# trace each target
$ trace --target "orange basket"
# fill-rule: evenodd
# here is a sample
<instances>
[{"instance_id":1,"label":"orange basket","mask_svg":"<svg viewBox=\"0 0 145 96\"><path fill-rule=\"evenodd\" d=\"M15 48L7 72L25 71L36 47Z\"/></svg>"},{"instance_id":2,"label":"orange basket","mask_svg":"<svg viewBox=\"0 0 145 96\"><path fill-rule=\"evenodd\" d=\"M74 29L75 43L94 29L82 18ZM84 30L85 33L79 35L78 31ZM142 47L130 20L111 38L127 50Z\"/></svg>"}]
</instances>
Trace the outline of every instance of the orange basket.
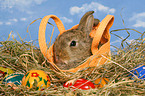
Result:
<instances>
[{"instance_id":1,"label":"orange basket","mask_svg":"<svg viewBox=\"0 0 145 96\"><path fill-rule=\"evenodd\" d=\"M39 27L39 43L40 49L45 58L48 60L52 68L53 69L58 71L69 72L76 72L85 68L90 67L96 67L105 63L106 61L107 63L107 59L110 58L110 35L109 30L113 24L114 20L114 16L110 15L108 15L96 26L94 26L90 34L90 35L93 39L91 48L92 54L84 63L80 65L75 68L72 68L68 70L61 70L53 61L53 45L49 47L49 50L47 47L45 36L46 26L48 22L48 21L51 17L55 22L57 26L60 33L58 36L60 36L62 33L68 31L66 30L65 30L64 26L60 19L57 16L53 15L47 15L49 16L45 16L42 20ZM70 29L75 29L79 26L77 24ZM98 50L99 43L103 44L102 45Z\"/></svg>"}]
</instances>

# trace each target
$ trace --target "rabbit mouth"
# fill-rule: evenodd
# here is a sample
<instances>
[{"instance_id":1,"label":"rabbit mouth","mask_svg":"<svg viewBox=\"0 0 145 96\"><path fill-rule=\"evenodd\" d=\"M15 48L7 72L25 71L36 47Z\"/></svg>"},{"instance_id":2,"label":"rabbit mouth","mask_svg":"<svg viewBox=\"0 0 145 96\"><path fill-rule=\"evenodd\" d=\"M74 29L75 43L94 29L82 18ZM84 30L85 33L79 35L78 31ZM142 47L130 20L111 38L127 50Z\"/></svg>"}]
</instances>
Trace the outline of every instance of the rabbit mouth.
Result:
<instances>
[{"instance_id":1,"label":"rabbit mouth","mask_svg":"<svg viewBox=\"0 0 145 96\"><path fill-rule=\"evenodd\" d=\"M57 60L59 61L55 63L59 68L63 70L67 70L71 68L72 68L71 63L70 65L67 61ZM71 66L71 67L70 68L70 66Z\"/></svg>"},{"instance_id":2,"label":"rabbit mouth","mask_svg":"<svg viewBox=\"0 0 145 96\"><path fill-rule=\"evenodd\" d=\"M76 67L75 65L77 64L74 64L74 61L68 60L63 60L61 59L57 56L55 56L54 63L62 70L66 70Z\"/></svg>"},{"instance_id":3,"label":"rabbit mouth","mask_svg":"<svg viewBox=\"0 0 145 96\"><path fill-rule=\"evenodd\" d=\"M55 63L60 69L65 70L69 70L69 69L77 67L79 65L80 65L81 60L77 61L79 60L67 60L69 61L66 60L62 61L64 60L59 60L56 62Z\"/></svg>"},{"instance_id":4,"label":"rabbit mouth","mask_svg":"<svg viewBox=\"0 0 145 96\"><path fill-rule=\"evenodd\" d=\"M58 67L63 67L61 66L66 67L64 66L68 65L68 61L66 60L61 60L59 57L59 56L54 55L54 62ZM63 69L64 68L62 68L62 69Z\"/></svg>"}]
</instances>

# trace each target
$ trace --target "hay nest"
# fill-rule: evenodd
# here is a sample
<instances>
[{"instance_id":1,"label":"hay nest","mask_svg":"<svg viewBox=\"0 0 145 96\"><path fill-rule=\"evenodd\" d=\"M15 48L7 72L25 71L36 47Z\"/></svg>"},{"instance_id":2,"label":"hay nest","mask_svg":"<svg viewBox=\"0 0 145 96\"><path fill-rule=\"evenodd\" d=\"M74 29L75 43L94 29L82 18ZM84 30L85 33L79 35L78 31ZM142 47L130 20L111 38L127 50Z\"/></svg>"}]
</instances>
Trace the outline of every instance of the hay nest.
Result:
<instances>
[{"instance_id":1,"label":"hay nest","mask_svg":"<svg viewBox=\"0 0 145 96\"><path fill-rule=\"evenodd\" d=\"M87 68L75 73L71 73L70 75L66 75L66 73L58 72L55 71L50 68L49 64L40 51L41 50L32 43L34 42L29 42L21 40L22 41L18 41L15 39L11 41L8 40L4 41L0 41L0 66L9 68L13 70L14 72L25 73L30 70L35 69L37 69L45 71L49 75L51 79L51 83L52 83L50 87L42 91L36 91L35 88L28 90L23 86L18 86L19 88L15 90L14 90L10 87L4 84L0 84L0 95L51 95L57 95L78 96L107 95L111 96L122 95L145 95L145 81L136 77L133 79L129 78L130 71L136 67L137 66L145 65L145 44L145 40L143 37L145 32L143 33L142 33L140 38L135 40L129 44L123 40L122 45L126 46L125 47L121 46L120 48L116 48L112 53L111 60L109 59L104 65L98 66L92 69L93 68ZM104 77L110 79L109 83L102 88L98 88L89 90L83 90L77 89L76 91L68 90L69 89L63 87L62 84L67 81L76 78L82 78L87 79L93 82L96 79L100 77Z\"/></svg>"}]
</instances>

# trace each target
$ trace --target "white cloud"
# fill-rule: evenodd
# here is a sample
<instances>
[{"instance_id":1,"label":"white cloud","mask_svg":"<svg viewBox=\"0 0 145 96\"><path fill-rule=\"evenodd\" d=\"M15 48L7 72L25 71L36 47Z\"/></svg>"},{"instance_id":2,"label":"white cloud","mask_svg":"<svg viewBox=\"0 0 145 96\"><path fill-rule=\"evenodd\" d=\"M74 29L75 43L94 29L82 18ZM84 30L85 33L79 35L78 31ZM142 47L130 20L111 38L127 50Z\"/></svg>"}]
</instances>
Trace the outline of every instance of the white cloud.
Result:
<instances>
[{"instance_id":1,"label":"white cloud","mask_svg":"<svg viewBox=\"0 0 145 96\"><path fill-rule=\"evenodd\" d=\"M133 27L144 27L145 29L145 21L143 21L137 20L135 24L134 23Z\"/></svg>"},{"instance_id":2,"label":"white cloud","mask_svg":"<svg viewBox=\"0 0 145 96\"><path fill-rule=\"evenodd\" d=\"M26 21L28 19L26 18L20 18L21 21Z\"/></svg>"},{"instance_id":3,"label":"white cloud","mask_svg":"<svg viewBox=\"0 0 145 96\"><path fill-rule=\"evenodd\" d=\"M143 13L137 13L132 16L129 20L129 21L133 22L134 21L136 23L131 26L136 27L141 27L145 28L145 12L141 12Z\"/></svg>"},{"instance_id":4,"label":"white cloud","mask_svg":"<svg viewBox=\"0 0 145 96\"><path fill-rule=\"evenodd\" d=\"M24 11L29 14L29 13L33 13L32 12L28 10L28 8L33 6L34 5L39 5L46 1L47 0L3 0L1 1L0 2L0 7L1 9L5 9L9 8L7 9L15 8L21 11Z\"/></svg>"},{"instance_id":5,"label":"white cloud","mask_svg":"<svg viewBox=\"0 0 145 96\"><path fill-rule=\"evenodd\" d=\"M14 18L13 19L9 19L9 20L5 22L5 25L11 25L15 22L18 22L18 19Z\"/></svg>"},{"instance_id":6,"label":"white cloud","mask_svg":"<svg viewBox=\"0 0 145 96\"><path fill-rule=\"evenodd\" d=\"M13 23L9 22L5 22L5 25L11 25Z\"/></svg>"},{"instance_id":7,"label":"white cloud","mask_svg":"<svg viewBox=\"0 0 145 96\"><path fill-rule=\"evenodd\" d=\"M11 8L19 6L19 7L22 6L29 7L31 5L35 4L40 5L41 4L45 1L47 0L2 0L1 3L1 7L6 8Z\"/></svg>"},{"instance_id":8,"label":"white cloud","mask_svg":"<svg viewBox=\"0 0 145 96\"><path fill-rule=\"evenodd\" d=\"M71 6L70 11L71 15L73 15L77 13L77 14L84 8L80 8L76 6L72 7Z\"/></svg>"},{"instance_id":9,"label":"white cloud","mask_svg":"<svg viewBox=\"0 0 145 96\"><path fill-rule=\"evenodd\" d=\"M110 8L112 9L109 9L110 14L111 13L115 13L116 10L114 8Z\"/></svg>"},{"instance_id":10,"label":"white cloud","mask_svg":"<svg viewBox=\"0 0 145 96\"><path fill-rule=\"evenodd\" d=\"M0 21L0 25L4 25L3 24L7 25L11 25L19 21L26 21L28 19L26 18L22 18L18 19L14 18L12 19L8 19L10 20L4 21L5 22Z\"/></svg>"},{"instance_id":11,"label":"white cloud","mask_svg":"<svg viewBox=\"0 0 145 96\"><path fill-rule=\"evenodd\" d=\"M15 17L14 19L10 19L9 21L15 22L19 22L18 21Z\"/></svg>"},{"instance_id":12,"label":"white cloud","mask_svg":"<svg viewBox=\"0 0 145 96\"><path fill-rule=\"evenodd\" d=\"M0 25L3 25L3 22L0 21Z\"/></svg>"},{"instance_id":13,"label":"white cloud","mask_svg":"<svg viewBox=\"0 0 145 96\"><path fill-rule=\"evenodd\" d=\"M72 16L73 15L77 14L91 10L104 12L105 13L115 13L116 10L114 8L110 8L99 3L95 2L91 2L90 4L84 4L80 7L76 6L70 8L70 12Z\"/></svg>"},{"instance_id":14,"label":"white cloud","mask_svg":"<svg viewBox=\"0 0 145 96\"><path fill-rule=\"evenodd\" d=\"M143 19L144 18L145 20L145 12L143 12L141 13L135 14L129 19L130 21L139 19Z\"/></svg>"},{"instance_id":15,"label":"white cloud","mask_svg":"<svg viewBox=\"0 0 145 96\"><path fill-rule=\"evenodd\" d=\"M61 19L63 23L72 23L74 21L70 19L65 17L60 17L60 19Z\"/></svg>"}]
</instances>

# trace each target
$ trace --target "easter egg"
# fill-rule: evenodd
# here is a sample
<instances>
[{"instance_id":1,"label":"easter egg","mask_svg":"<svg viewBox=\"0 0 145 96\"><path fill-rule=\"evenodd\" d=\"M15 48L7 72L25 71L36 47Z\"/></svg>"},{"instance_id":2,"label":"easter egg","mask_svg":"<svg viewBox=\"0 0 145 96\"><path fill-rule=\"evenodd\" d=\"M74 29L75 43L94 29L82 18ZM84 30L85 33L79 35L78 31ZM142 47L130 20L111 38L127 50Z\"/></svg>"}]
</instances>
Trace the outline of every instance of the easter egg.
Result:
<instances>
[{"instance_id":1,"label":"easter egg","mask_svg":"<svg viewBox=\"0 0 145 96\"><path fill-rule=\"evenodd\" d=\"M109 79L105 78L99 78L94 81L95 85L95 87L100 88L104 87L109 81Z\"/></svg>"},{"instance_id":2,"label":"easter egg","mask_svg":"<svg viewBox=\"0 0 145 96\"><path fill-rule=\"evenodd\" d=\"M69 87L75 89L80 89L84 90L93 89L95 88L95 86L92 82L85 79L78 79L78 81L77 79L73 85L71 84L73 83L67 83L67 82L62 85L65 87Z\"/></svg>"},{"instance_id":3,"label":"easter egg","mask_svg":"<svg viewBox=\"0 0 145 96\"><path fill-rule=\"evenodd\" d=\"M5 84L12 85L10 84L21 85L22 79L24 75L25 74L19 73L14 73L12 74L11 74L5 77L2 83Z\"/></svg>"},{"instance_id":4,"label":"easter egg","mask_svg":"<svg viewBox=\"0 0 145 96\"><path fill-rule=\"evenodd\" d=\"M131 76L132 79L136 77L134 75L136 75L138 78L145 80L145 65L140 65L129 72L132 72L133 74L131 74L129 76ZM133 74L134 74L134 75Z\"/></svg>"},{"instance_id":5,"label":"easter egg","mask_svg":"<svg viewBox=\"0 0 145 96\"><path fill-rule=\"evenodd\" d=\"M1 83L4 77L10 74L14 73L13 70L10 69L5 67L0 67L0 83Z\"/></svg>"},{"instance_id":6,"label":"easter egg","mask_svg":"<svg viewBox=\"0 0 145 96\"><path fill-rule=\"evenodd\" d=\"M14 73L13 70L12 70L9 68L4 67L0 67L0 73L4 73L9 75L10 74Z\"/></svg>"},{"instance_id":7,"label":"easter egg","mask_svg":"<svg viewBox=\"0 0 145 96\"><path fill-rule=\"evenodd\" d=\"M29 87L30 90L33 86L33 89L35 86L36 90L42 90L50 86L50 78L49 77L44 71L40 70L31 70L29 71L25 74L25 75L22 80L22 85Z\"/></svg>"}]
</instances>

